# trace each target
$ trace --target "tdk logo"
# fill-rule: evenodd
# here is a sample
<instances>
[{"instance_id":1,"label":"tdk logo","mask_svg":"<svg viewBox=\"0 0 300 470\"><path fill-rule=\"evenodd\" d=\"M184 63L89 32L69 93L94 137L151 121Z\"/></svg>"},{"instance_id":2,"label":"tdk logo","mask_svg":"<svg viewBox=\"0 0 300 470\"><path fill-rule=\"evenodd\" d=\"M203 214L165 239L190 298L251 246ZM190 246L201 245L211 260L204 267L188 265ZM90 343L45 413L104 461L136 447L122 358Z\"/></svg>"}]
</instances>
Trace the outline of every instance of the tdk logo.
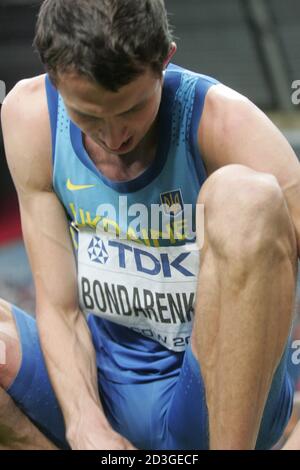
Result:
<instances>
[{"instance_id":1,"label":"tdk logo","mask_svg":"<svg viewBox=\"0 0 300 470\"><path fill-rule=\"evenodd\" d=\"M109 246L118 250L119 260L119 267L126 269L126 253L131 252L133 255L137 271L143 273L154 276L158 275L162 271L165 278L171 278L172 274L170 269L172 268L180 272L184 277L194 277L194 274L187 270L182 264L183 262L190 254L189 252L182 253L176 257L176 259L170 262L169 257L167 253L163 253L158 257L154 256L153 254L141 249L132 247L116 241L110 241Z\"/></svg>"},{"instance_id":2,"label":"tdk logo","mask_svg":"<svg viewBox=\"0 0 300 470\"><path fill-rule=\"evenodd\" d=\"M171 278L174 270L180 273L185 277L195 277L195 275L183 266L184 261L190 256L190 252L184 252L180 254L174 259L170 260L168 253L162 253L158 256L155 256L151 253L142 249L129 246L128 245L114 240L109 241L107 244L110 249L108 253L103 242L100 238L95 237L90 244L88 250L90 258L93 261L103 264L107 263L108 259L117 259L120 268L125 269L129 269L129 259L133 261L137 272L144 273L151 276L155 276L162 273L165 278ZM112 250L116 250L113 257Z\"/></svg>"}]
</instances>

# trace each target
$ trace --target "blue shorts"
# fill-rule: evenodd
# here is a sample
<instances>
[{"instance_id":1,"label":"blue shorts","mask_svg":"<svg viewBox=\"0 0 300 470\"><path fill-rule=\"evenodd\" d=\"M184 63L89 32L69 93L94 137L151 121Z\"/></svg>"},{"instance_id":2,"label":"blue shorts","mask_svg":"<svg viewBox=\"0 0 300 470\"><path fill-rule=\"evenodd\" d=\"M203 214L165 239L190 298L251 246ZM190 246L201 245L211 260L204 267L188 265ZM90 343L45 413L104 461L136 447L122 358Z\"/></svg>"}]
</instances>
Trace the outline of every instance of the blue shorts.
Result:
<instances>
[{"instance_id":1,"label":"blue shorts","mask_svg":"<svg viewBox=\"0 0 300 470\"><path fill-rule=\"evenodd\" d=\"M98 373L99 395L107 418L114 430L128 439L137 449L154 450L199 450L208 448L208 419L203 382L199 365L189 345L186 349L181 367L177 375L147 383L133 384L121 384L106 380ZM69 449L65 436L64 421L49 379L40 346L35 319L13 306L13 311L22 344L22 363L16 379L7 391L17 405L32 421L35 425L61 449ZM269 449L276 443L282 434L292 412L293 390L287 371L287 348L275 374L265 409L257 442L257 449Z\"/></svg>"}]
</instances>

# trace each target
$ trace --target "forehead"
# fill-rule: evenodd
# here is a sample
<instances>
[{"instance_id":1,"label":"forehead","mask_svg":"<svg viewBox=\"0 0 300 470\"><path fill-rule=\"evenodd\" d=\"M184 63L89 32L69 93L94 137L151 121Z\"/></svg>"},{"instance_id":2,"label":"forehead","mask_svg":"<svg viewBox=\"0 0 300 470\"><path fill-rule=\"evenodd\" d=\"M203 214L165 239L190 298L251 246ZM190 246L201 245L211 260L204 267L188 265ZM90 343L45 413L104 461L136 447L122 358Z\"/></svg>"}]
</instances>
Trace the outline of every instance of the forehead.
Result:
<instances>
[{"instance_id":1,"label":"forehead","mask_svg":"<svg viewBox=\"0 0 300 470\"><path fill-rule=\"evenodd\" d=\"M122 87L116 92L110 91L86 77L81 76L73 72L65 73L59 77L58 89L63 98L66 105L70 108L89 114L95 114L112 115L120 113L127 110L151 96L154 93L161 82L159 78L150 71L148 70L139 76L129 84Z\"/></svg>"}]
</instances>

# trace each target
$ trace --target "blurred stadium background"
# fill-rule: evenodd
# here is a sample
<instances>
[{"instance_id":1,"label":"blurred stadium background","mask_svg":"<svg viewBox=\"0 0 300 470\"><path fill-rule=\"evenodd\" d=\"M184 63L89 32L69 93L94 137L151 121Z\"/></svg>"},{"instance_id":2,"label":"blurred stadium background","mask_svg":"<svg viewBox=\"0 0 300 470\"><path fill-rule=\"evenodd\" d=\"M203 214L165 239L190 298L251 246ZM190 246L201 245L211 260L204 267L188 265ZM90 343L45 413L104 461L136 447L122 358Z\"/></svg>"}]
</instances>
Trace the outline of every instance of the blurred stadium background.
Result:
<instances>
[{"instance_id":1,"label":"blurred stadium background","mask_svg":"<svg viewBox=\"0 0 300 470\"><path fill-rule=\"evenodd\" d=\"M300 80L300 0L165 0L178 48L174 62L185 67L204 74L210 75L247 96L265 111L286 136L300 159L300 106L292 103L292 83L296 80ZM19 305L27 311L34 312L34 289L26 255L23 247L16 194L5 162L2 134L0 130L0 198L1 202L0 221L0 296ZM43 69L32 47L36 17L41 1L19 0L0 0L0 80L4 81L8 91L21 79L43 73ZM291 360L289 364L297 387L300 392L300 365L293 365ZM297 300L294 339L300 339L299 309L299 300Z\"/></svg>"}]
</instances>

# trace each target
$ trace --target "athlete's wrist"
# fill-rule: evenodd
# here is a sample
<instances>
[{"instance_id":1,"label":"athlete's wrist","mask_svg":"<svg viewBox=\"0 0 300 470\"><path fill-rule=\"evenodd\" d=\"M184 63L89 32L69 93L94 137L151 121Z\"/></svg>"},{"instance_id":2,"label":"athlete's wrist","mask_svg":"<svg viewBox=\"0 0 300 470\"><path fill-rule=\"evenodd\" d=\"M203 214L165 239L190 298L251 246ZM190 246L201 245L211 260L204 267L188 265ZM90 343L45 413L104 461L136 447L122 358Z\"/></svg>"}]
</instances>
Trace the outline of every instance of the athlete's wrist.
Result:
<instances>
[{"instance_id":1,"label":"athlete's wrist","mask_svg":"<svg viewBox=\"0 0 300 470\"><path fill-rule=\"evenodd\" d=\"M85 441L89 434L94 432L106 434L112 432L112 428L110 424L106 418L102 410L99 407L98 409L90 410L87 412L82 412L76 416L74 416L70 422L66 424L66 437L72 449L76 449L81 447L80 444Z\"/></svg>"},{"instance_id":2,"label":"athlete's wrist","mask_svg":"<svg viewBox=\"0 0 300 470\"><path fill-rule=\"evenodd\" d=\"M78 436L78 438L70 443L72 450L138 450L133 444L120 434L116 432L111 428L108 430L91 429L91 427L86 434Z\"/></svg>"}]
</instances>

